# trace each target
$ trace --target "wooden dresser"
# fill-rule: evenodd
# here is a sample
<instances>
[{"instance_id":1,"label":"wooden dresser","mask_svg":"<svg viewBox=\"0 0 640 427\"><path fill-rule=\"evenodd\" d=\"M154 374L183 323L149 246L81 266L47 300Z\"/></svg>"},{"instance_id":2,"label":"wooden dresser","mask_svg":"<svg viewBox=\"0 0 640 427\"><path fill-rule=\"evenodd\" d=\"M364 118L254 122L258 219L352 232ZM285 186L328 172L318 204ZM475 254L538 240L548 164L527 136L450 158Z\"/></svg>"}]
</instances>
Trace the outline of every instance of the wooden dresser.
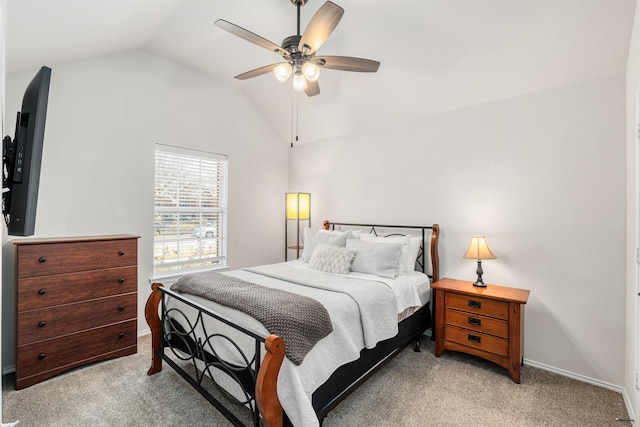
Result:
<instances>
[{"instance_id":1,"label":"wooden dresser","mask_svg":"<svg viewBox=\"0 0 640 427\"><path fill-rule=\"evenodd\" d=\"M469 282L445 278L433 284L436 303L435 312L436 356L440 357L444 350L453 350L478 356L491 361L509 370L513 382L520 383L520 367L522 363L523 351L524 305L528 301L529 290L505 287L490 284L485 287L475 287Z\"/></svg>"},{"instance_id":2,"label":"wooden dresser","mask_svg":"<svg viewBox=\"0 0 640 427\"><path fill-rule=\"evenodd\" d=\"M67 370L92 362L137 353L137 236L125 235L88 237L16 240L17 258L16 389L27 387Z\"/></svg>"}]
</instances>

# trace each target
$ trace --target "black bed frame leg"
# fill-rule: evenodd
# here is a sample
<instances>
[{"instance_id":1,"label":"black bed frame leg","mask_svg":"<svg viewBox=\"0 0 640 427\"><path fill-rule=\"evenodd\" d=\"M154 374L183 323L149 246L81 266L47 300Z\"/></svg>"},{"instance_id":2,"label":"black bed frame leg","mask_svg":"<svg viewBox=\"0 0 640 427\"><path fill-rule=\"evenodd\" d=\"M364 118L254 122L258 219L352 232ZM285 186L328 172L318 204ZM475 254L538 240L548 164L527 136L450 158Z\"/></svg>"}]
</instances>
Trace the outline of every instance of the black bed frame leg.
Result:
<instances>
[{"instance_id":1,"label":"black bed frame leg","mask_svg":"<svg viewBox=\"0 0 640 427\"><path fill-rule=\"evenodd\" d=\"M416 339L415 348L414 347L414 352L421 352L420 342L419 339Z\"/></svg>"}]
</instances>

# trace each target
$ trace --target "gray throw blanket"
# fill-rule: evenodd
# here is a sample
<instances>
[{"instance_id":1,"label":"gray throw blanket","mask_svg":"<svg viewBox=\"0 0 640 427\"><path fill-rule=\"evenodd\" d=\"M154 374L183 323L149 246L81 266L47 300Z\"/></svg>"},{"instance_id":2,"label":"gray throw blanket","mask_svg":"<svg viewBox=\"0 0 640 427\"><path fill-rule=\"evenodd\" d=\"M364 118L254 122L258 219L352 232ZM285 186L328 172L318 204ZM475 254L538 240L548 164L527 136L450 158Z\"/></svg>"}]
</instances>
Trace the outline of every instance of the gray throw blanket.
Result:
<instances>
[{"instance_id":1,"label":"gray throw blanket","mask_svg":"<svg viewBox=\"0 0 640 427\"><path fill-rule=\"evenodd\" d=\"M296 365L300 365L306 355L317 342L332 332L333 328L329 315L325 307L315 299L282 290L262 286L239 279L214 272L203 272L184 275L171 286L171 290L199 296L246 313L261 322L270 333L280 336L285 341L287 357Z\"/></svg>"}]
</instances>

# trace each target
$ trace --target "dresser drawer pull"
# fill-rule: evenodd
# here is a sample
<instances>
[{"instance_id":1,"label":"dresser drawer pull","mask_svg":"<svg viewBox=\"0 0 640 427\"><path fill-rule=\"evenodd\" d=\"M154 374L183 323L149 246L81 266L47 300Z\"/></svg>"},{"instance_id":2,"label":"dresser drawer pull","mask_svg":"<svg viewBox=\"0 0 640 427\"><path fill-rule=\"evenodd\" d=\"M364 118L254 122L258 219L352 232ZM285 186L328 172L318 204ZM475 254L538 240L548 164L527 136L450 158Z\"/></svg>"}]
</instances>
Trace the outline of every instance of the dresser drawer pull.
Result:
<instances>
[{"instance_id":1,"label":"dresser drawer pull","mask_svg":"<svg viewBox=\"0 0 640 427\"><path fill-rule=\"evenodd\" d=\"M38 359L40 360L42 360L46 357L45 353L41 353L38 355Z\"/></svg>"},{"instance_id":2,"label":"dresser drawer pull","mask_svg":"<svg viewBox=\"0 0 640 427\"><path fill-rule=\"evenodd\" d=\"M41 296L46 294L46 289L42 288L44 289L40 289L38 292L39 296L40 294Z\"/></svg>"},{"instance_id":3,"label":"dresser drawer pull","mask_svg":"<svg viewBox=\"0 0 640 427\"><path fill-rule=\"evenodd\" d=\"M47 262L46 261L46 257L43 256L41 257L37 260L41 263Z\"/></svg>"},{"instance_id":4,"label":"dresser drawer pull","mask_svg":"<svg viewBox=\"0 0 640 427\"><path fill-rule=\"evenodd\" d=\"M481 337L476 335L468 334L468 340L472 342L480 344L481 342Z\"/></svg>"},{"instance_id":5,"label":"dresser drawer pull","mask_svg":"<svg viewBox=\"0 0 640 427\"><path fill-rule=\"evenodd\" d=\"M481 319L470 317L468 317L468 322L470 325L477 326L481 326Z\"/></svg>"},{"instance_id":6,"label":"dresser drawer pull","mask_svg":"<svg viewBox=\"0 0 640 427\"><path fill-rule=\"evenodd\" d=\"M119 311L124 311L125 307L126 306L123 305L119 306Z\"/></svg>"},{"instance_id":7,"label":"dresser drawer pull","mask_svg":"<svg viewBox=\"0 0 640 427\"><path fill-rule=\"evenodd\" d=\"M121 250L120 252L119 250L119 255L122 256L126 255L125 254L125 252Z\"/></svg>"},{"instance_id":8,"label":"dresser drawer pull","mask_svg":"<svg viewBox=\"0 0 640 427\"><path fill-rule=\"evenodd\" d=\"M123 338L125 335L125 333L124 332L120 332L119 334L119 338Z\"/></svg>"},{"instance_id":9,"label":"dresser drawer pull","mask_svg":"<svg viewBox=\"0 0 640 427\"><path fill-rule=\"evenodd\" d=\"M475 308L480 309L481 307L481 302L479 301L469 300L468 302L468 306L472 308Z\"/></svg>"},{"instance_id":10,"label":"dresser drawer pull","mask_svg":"<svg viewBox=\"0 0 640 427\"><path fill-rule=\"evenodd\" d=\"M41 329L42 328L45 326L46 326L46 322L44 321L40 321L38 325Z\"/></svg>"},{"instance_id":11,"label":"dresser drawer pull","mask_svg":"<svg viewBox=\"0 0 640 427\"><path fill-rule=\"evenodd\" d=\"M121 284L125 283L125 278L122 278L122 277L118 279L118 282Z\"/></svg>"}]
</instances>

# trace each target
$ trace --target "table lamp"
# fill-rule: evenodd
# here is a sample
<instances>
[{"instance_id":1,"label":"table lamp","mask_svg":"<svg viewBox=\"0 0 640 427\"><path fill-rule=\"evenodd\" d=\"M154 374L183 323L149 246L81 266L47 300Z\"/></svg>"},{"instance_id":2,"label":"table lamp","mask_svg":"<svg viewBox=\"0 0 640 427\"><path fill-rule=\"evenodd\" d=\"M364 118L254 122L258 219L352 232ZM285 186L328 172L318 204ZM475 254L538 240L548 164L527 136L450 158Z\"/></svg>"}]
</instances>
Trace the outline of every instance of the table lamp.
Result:
<instances>
[{"instance_id":1,"label":"table lamp","mask_svg":"<svg viewBox=\"0 0 640 427\"><path fill-rule=\"evenodd\" d=\"M482 280L483 271L481 261L485 259L495 259L497 258L491 251L488 246L484 235L473 235L470 245L464 257L465 258L477 260L477 267L476 271L477 275L477 279L473 286L480 287L484 287L488 286Z\"/></svg>"}]
</instances>

